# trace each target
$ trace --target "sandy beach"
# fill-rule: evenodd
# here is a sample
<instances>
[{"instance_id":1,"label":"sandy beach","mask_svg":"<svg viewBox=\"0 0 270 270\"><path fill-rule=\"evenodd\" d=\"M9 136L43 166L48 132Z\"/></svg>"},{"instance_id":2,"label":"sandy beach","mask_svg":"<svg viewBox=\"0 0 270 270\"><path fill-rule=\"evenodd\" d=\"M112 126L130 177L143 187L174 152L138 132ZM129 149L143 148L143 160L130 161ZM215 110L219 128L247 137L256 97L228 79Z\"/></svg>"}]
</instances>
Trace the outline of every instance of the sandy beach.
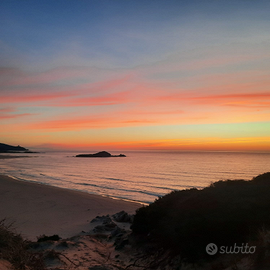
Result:
<instances>
[{"instance_id":1,"label":"sandy beach","mask_svg":"<svg viewBox=\"0 0 270 270\"><path fill-rule=\"evenodd\" d=\"M13 222L17 232L22 234L22 236L30 240L36 240L37 236L58 234L60 237L65 238L73 236L83 231L87 232L91 229L90 221L98 215L114 214L124 209L127 213L134 213L137 208L142 206L136 203L113 199L97 195L94 195L82 192L59 188L46 185L23 181L19 181L4 175L0 175L0 220L6 218L8 222Z\"/></svg>"}]
</instances>

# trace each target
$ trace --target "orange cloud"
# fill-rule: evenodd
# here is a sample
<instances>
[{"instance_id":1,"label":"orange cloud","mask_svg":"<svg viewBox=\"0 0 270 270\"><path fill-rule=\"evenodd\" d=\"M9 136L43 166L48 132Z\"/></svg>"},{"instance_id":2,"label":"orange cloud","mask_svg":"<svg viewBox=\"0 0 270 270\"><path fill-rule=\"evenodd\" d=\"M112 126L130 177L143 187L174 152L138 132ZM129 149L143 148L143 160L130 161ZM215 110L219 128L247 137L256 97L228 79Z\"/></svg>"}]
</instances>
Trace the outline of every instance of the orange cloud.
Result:
<instances>
[{"instance_id":1,"label":"orange cloud","mask_svg":"<svg viewBox=\"0 0 270 270\"><path fill-rule=\"evenodd\" d=\"M156 97L156 101L172 102L170 103L179 102L187 102L195 103L199 105L209 105L218 106L222 105L233 106L259 106L267 107L270 103L270 93L265 92L261 93L245 93L225 94L215 95L195 96L186 91L186 92L174 94L163 96Z\"/></svg>"},{"instance_id":2,"label":"orange cloud","mask_svg":"<svg viewBox=\"0 0 270 270\"><path fill-rule=\"evenodd\" d=\"M85 130L90 129L104 128L119 127L139 125L153 124L157 124L158 121L151 120L143 118L135 118L125 119L125 117L121 118L117 118L116 116L110 116L109 114L106 116L97 116L81 117L65 119L59 119L55 120L43 121L33 122L24 126L24 129L41 130L69 131Z\"/></svg>"},{"instance_id":3,"label":"orange cloud","mask_svg":"<svg viewBox=\"0 0 270 270\"><path fill-rule=\"evenodd\" d=\"M107 119L101 118L90 117L88 118L66 119L62 119L46 121L41 121L29 124L25 127L28 129L32 129L37 130L41 129L42 130L59 130L57 131L64 130L76 130L87 129L96 128L107 127L103 124L107 122Z\"/></svg>"},{"instance_id":4,"label":"orange cloud","mask_svg":"<svg viewBox=\"0 0 270 270\"><path fill-rule=\"evenodd\" d=\"M226 138L220 138L211 137L207 138L200 138L192 139L188 138L165 140L159 140L137 141L133 141L121 143L122 142L117 143L118 147L129 148L154 149L159 150L165 149L178 150L184 150L191 151L189 150L214 151L248 151L246 150L254 151L258 150L265 151L270 151L270 137L234 138L224 139Z\"/></svg>"},{"instance_id":5,"label":"orange cloud","mask_svg":"<svg viewBox=\"0 0 270 270\"><path fill-rule=\"evenodd\" d=\"M270 137L234 138L226 139L222 138L211 137L207 138L200 138L192 139L188 138L164 140L159 140L155 139L149 140L130 140L122 141L118 140L106 141L94 141L90 143L85 141L78 143L74 143L74 140L64 142L60 142L53 145L46 145L50 147L68 149L68 148L75 149L83 148L84 149L96 149L100 150L107 149L120 150L131 149L166 150L207 151L270 151Z\"/></svg>"},{"instance_id":6,"label":"orange cloud","mask_svg":"<svg viewBox=\"0 0 270 270\"><path fill-rule=\"evenodd\" d=\"M194 100L199 102L201 104L214 104L221 103L222 105L231 106L262 106L264 107L270 104L270 93L264 93L243 93L237 94L239 93L231 94L211 95L205 96L188 98L191 100Z\"/></svg>"}]
</instances>

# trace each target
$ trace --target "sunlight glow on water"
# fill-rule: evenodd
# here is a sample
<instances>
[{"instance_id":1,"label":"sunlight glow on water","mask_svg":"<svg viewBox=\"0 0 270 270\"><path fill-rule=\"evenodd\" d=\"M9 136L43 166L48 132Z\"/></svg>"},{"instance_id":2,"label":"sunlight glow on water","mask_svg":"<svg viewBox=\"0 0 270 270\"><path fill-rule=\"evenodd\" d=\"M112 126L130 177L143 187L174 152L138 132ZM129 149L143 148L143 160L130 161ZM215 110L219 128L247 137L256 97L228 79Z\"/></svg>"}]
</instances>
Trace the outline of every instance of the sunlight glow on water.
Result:
<instances>
[{"instance_id":1,"label":"sunlight glow on water","mask_svg":"<svg viewBox=\"0 0 270 270\"><path fill-rule=\"evenodd\" d=\"M173 190L180 190L193 187L200 188L207 186L212 182L220 180L233 179L242 179L249 180L258 175L265 172L270 171L270 153L243 153L221 152L202 152L198 153L188 152L137 152L125 152L127 158L74 158L77 153L65 152L60 152L32 154L33 158L4 159L0 160L0 173L10 175L17 178L32 181L45 183L51 185L70 189L74 189L97 194L104 195L147 203L152 202L158 197L166 194Z\"/></svg>"}]
</instances>

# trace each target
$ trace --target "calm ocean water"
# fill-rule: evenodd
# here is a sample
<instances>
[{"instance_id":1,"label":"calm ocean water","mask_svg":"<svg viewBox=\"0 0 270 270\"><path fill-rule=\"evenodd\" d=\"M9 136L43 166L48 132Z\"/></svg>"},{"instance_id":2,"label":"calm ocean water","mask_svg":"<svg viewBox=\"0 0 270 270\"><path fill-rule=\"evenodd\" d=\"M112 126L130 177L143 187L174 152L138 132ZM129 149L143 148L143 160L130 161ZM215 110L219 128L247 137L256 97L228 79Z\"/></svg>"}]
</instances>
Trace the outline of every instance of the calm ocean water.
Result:
<instances>
[{"instance_id":1,"label":"calm ocean water","mask_svg":"<svg viewBox=\"0 0 270 270\"><path fill-rule=\"evenodd\" d=\"M18 179L43 183L50 185L118 198L137 201L144 203L149 203L154 201L158 197L166 194L173 190L180 190L193 187L198 188L202 188L207 186L212 182L220 180L233 179L242 179L249 180L258 175L265 172L270 171L270 153L246 153L224 152L148 152L125 151L127 158L77 158L73 157L79 152L53 152L34 154L29 154L32 158L0 159L0 173L9 175ZM111 154L121 154L112 150Z\"/></svg>"}]
</instances>

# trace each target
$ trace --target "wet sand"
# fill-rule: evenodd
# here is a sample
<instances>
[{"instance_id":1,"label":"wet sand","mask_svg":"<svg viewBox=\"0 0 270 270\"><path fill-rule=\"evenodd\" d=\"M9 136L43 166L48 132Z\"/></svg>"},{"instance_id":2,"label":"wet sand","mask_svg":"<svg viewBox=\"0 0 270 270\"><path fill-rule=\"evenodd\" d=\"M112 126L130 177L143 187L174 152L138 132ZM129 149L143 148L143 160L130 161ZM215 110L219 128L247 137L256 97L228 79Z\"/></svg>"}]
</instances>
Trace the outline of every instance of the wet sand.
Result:
<instances>
[{"instance_id":1,"label":"wet sand","mask_svg":"<svg viewBox=\"0 0 270 270\"><path fill-rule=\"evenodd\" d=\"M49 235L57 234L63 238L71 237L83 231L87 232L90 228L90 221L98 215L114 214L122 210L132 213L142 205L136 203L113 199L97 195L94 195L78 191L69 190L36 183L16 180L8 176L0 175L0 220L6 218L8 222L13 222L17 232L22 234L23 237L32 240L36 240L36 237L44 234Z\"/></svg>"}]
</instances>

